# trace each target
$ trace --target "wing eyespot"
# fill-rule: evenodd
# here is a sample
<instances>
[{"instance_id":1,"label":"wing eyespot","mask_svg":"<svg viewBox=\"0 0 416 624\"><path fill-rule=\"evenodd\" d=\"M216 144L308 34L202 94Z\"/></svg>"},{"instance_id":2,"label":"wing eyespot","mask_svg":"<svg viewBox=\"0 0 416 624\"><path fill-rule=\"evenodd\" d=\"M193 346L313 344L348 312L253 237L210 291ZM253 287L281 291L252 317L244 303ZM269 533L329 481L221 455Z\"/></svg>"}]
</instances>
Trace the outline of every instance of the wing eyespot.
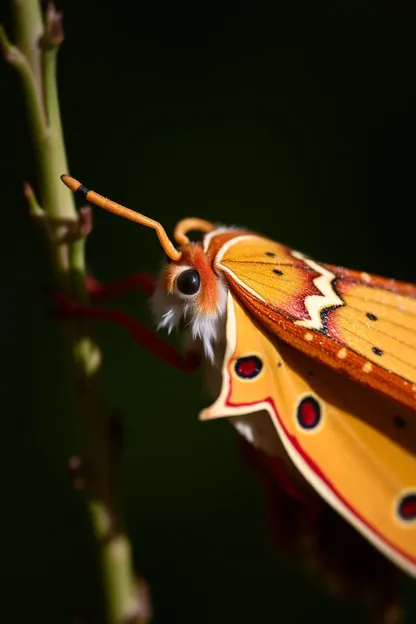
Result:
<instances>
[{"instance_id":1,"label":"wing eyespot","mask_svg":"<svg viewBox=\"0 0 416 624\"><path fill-rule=\"evenodd\" d=\"M263 363L259 357L254 355L238 358L235 364L234 368L235 372L239 378L244 379L253 379L259 375L263 367Z\"/></svg>"},{"instance_id":2,"label":"wing eyespot","mask_svg":"<svg viewBox=\"0 0 416 624\"><path fill-rule=\"evenodd\" d=\"M297 406L296 415L298 424L301 428L309 431L314 429L321 423L321 407L319 402L312 396L308 396L303 398Z\"/></svg>"},{"instance_id":3,"label":"wing eyespot","mask_svg":"<svg viewBox=\"0 0 416 624\"><path fill-rule=\"evenodd\" d=\"M397 509L398 514L401 520L407 522L416 521L416 493L409 493L411 494L404 495L399 501Z\"/></svg>"}]
</instances>

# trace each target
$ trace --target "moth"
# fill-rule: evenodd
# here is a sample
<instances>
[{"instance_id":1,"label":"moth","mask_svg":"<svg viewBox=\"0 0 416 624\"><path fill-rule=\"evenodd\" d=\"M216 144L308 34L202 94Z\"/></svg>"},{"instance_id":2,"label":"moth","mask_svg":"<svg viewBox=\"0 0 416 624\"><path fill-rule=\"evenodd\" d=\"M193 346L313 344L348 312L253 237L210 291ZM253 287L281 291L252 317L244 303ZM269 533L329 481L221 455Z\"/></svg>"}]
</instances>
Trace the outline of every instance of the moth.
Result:
<instances>
[{"instance_id":1,"label":"moth","mask_svg":"<svg viewBox=\"0 0 416 624\"><path fill-rule=\"evenodd\" d=\"M156 281L140 275L133 282L150 295L151 306L159 329L181 329L186 337L187 352L184 356L124 313L72 304L72 314L110 320L122 324L138 342L163 359L184 370L193 370L200 361L204 365L215 401L198 415L201 421L227 417L239 433L268 459L279 461L288 477L286 485L304 493L315 492L387 558L411 576L416 577L416 285L322 263L257 233L239 228L218 226L196 217L179 221L174 230L175 246L159 223L91 191L70 176L63 175L63 183L91 203L155 230L167 259ZM190 241L190 231L202 234L201 241ZM106 299L97 286L96 299ZM127 288L128 281L117 288Z\"/></svg>"}]
</instances>

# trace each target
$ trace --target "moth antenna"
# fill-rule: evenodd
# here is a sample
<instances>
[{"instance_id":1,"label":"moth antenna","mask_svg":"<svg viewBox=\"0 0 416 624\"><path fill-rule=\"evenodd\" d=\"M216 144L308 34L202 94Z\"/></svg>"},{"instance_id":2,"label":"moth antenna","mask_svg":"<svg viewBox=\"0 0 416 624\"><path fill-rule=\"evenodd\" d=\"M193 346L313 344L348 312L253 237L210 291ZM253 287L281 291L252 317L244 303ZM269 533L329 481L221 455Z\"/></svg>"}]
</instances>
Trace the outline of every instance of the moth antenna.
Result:
<instances>
[{"instance_id":1,"label":"moth antenna","mask_svg":"<svg viewBox=\"0 0 416 624\"><path fill-rule=\"evenodd\" d=\"M60 176L62 181L69 189L85 198L89 202L108 211L135 222L155 230L161 245L167 256L174 261L178 261L181 257L182 253L176 249L160 223L109 199L87 188L77 180L69 175L64 174Z\"/></svg>"},{"instance_id":2,"label":"moth antenna","mask_svg":"<svg viewBox=\"0 0 416 624\"><path fill-rule=\"evenodd\" d=\"M180 221L176 226L174 230L174 238L179 245L184 245L189 243L189 239L186 234L190 231L198 231L206 233L211 232L215 228L214 224L208 221L198 218L187 218Z\"/></svg>"}]
</instances>

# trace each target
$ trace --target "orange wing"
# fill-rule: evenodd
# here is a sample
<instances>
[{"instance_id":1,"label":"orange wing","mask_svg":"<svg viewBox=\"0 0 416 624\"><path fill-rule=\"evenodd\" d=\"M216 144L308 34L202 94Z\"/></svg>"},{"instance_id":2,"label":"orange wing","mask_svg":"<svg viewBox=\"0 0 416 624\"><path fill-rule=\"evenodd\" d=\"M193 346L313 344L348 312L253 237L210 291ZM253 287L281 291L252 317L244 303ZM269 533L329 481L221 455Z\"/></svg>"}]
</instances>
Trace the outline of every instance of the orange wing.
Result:
<instances>
[{"instance_id":1,"label":"orange wing","mask_svg":"<svg viewBox=\"0 0 416 624\"><path fill-rule=\"evenodd\" d=\"M257 418L252 413L266 410L269 414L287 455L309 484L335 509L387 556L409 573L416 576L416 422L412 410L385 399L367 388L361 387L266 333L229 292L227 312L227 344L222 371L222 387L217 401L199 415L202 420L230 416L246 416L245 422L255 424ZM268 430L265 441L271 448L271 436Z\"/></svg>"},{"instance_id":2,"label":"orange wing","mask_svg":"<svg viewBox=\"0 0 416 624\"><path fill-rule=\"evenodd\" d=\"M409 284L316 262L291 249L255 234L235 231L230 237L230 232L210 237L210 246L216 252L215 267L223 273L232 291L260 323L274 335L321 362L378 391L416 410L416 285Z\"/></svg>"}]
</instances>

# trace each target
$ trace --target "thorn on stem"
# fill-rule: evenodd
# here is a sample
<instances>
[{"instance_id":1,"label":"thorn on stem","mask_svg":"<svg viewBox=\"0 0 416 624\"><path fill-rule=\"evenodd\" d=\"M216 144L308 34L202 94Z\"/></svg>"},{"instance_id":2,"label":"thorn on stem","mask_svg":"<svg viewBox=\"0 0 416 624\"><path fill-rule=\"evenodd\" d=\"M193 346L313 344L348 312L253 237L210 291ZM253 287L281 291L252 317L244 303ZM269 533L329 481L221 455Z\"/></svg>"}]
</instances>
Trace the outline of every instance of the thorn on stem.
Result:
<instances>
[{"instance_id":1,"label":"thorn on stem","mask_svg":"<svg viewBox=\"0 0 416 624\"><path fill-rule=\"evenodd\" d=\"M0 49L4 58L8 62L13 63L16 50L15 46L11 42L7 35L6 31L0 23Z\"/></svg>"},{"instance_id":2,"label":"thorn on stem","mask_svg":"<svg viewBox=\"0 0 416 624\"><path fill-rule=\"evenodd\" d=\"M45 17L44 32L39 41L40 47L45 50L55 49L59 47L64 40L63 23L63 13L56 10L54 3L50 2L46 8Z\"/></svg>"},{"instance_id":3,"label":"thorn on stem","mask_svg":"<svg viewBox=\"0 0 416 624\"><path fill-rule=\"evenodd\" d=\"M148 622L153 616L149 586L143 577L135 580L133 596L131 602L127 605L123 619L123 624L137 624L141 622Z\"/></svg>"},{"instance_id":4,"label":"thorn on stem","mask_svg":"<svg viewBox=\"0 0 416 624\"><path fill-rule=\"evenodd\" d=\"M93 214L91 206L87 205L79 208L79 236L84 239L88 237L92 230L93 226Z\"/></svg>"},{"instance_id":5,"label":"thorn on stem","mask_svg":"<svg viewBox=\"0 0 416 624\"><path fill-rule=\"evenodd\" d=\"M32 217L36 219L42 219L45 217L45 213L43 209L37 200L36 196L32 187L29 183L25 181L23 185L23 193L29 207L29 212Z\"/></svg>"}]
</instances>

